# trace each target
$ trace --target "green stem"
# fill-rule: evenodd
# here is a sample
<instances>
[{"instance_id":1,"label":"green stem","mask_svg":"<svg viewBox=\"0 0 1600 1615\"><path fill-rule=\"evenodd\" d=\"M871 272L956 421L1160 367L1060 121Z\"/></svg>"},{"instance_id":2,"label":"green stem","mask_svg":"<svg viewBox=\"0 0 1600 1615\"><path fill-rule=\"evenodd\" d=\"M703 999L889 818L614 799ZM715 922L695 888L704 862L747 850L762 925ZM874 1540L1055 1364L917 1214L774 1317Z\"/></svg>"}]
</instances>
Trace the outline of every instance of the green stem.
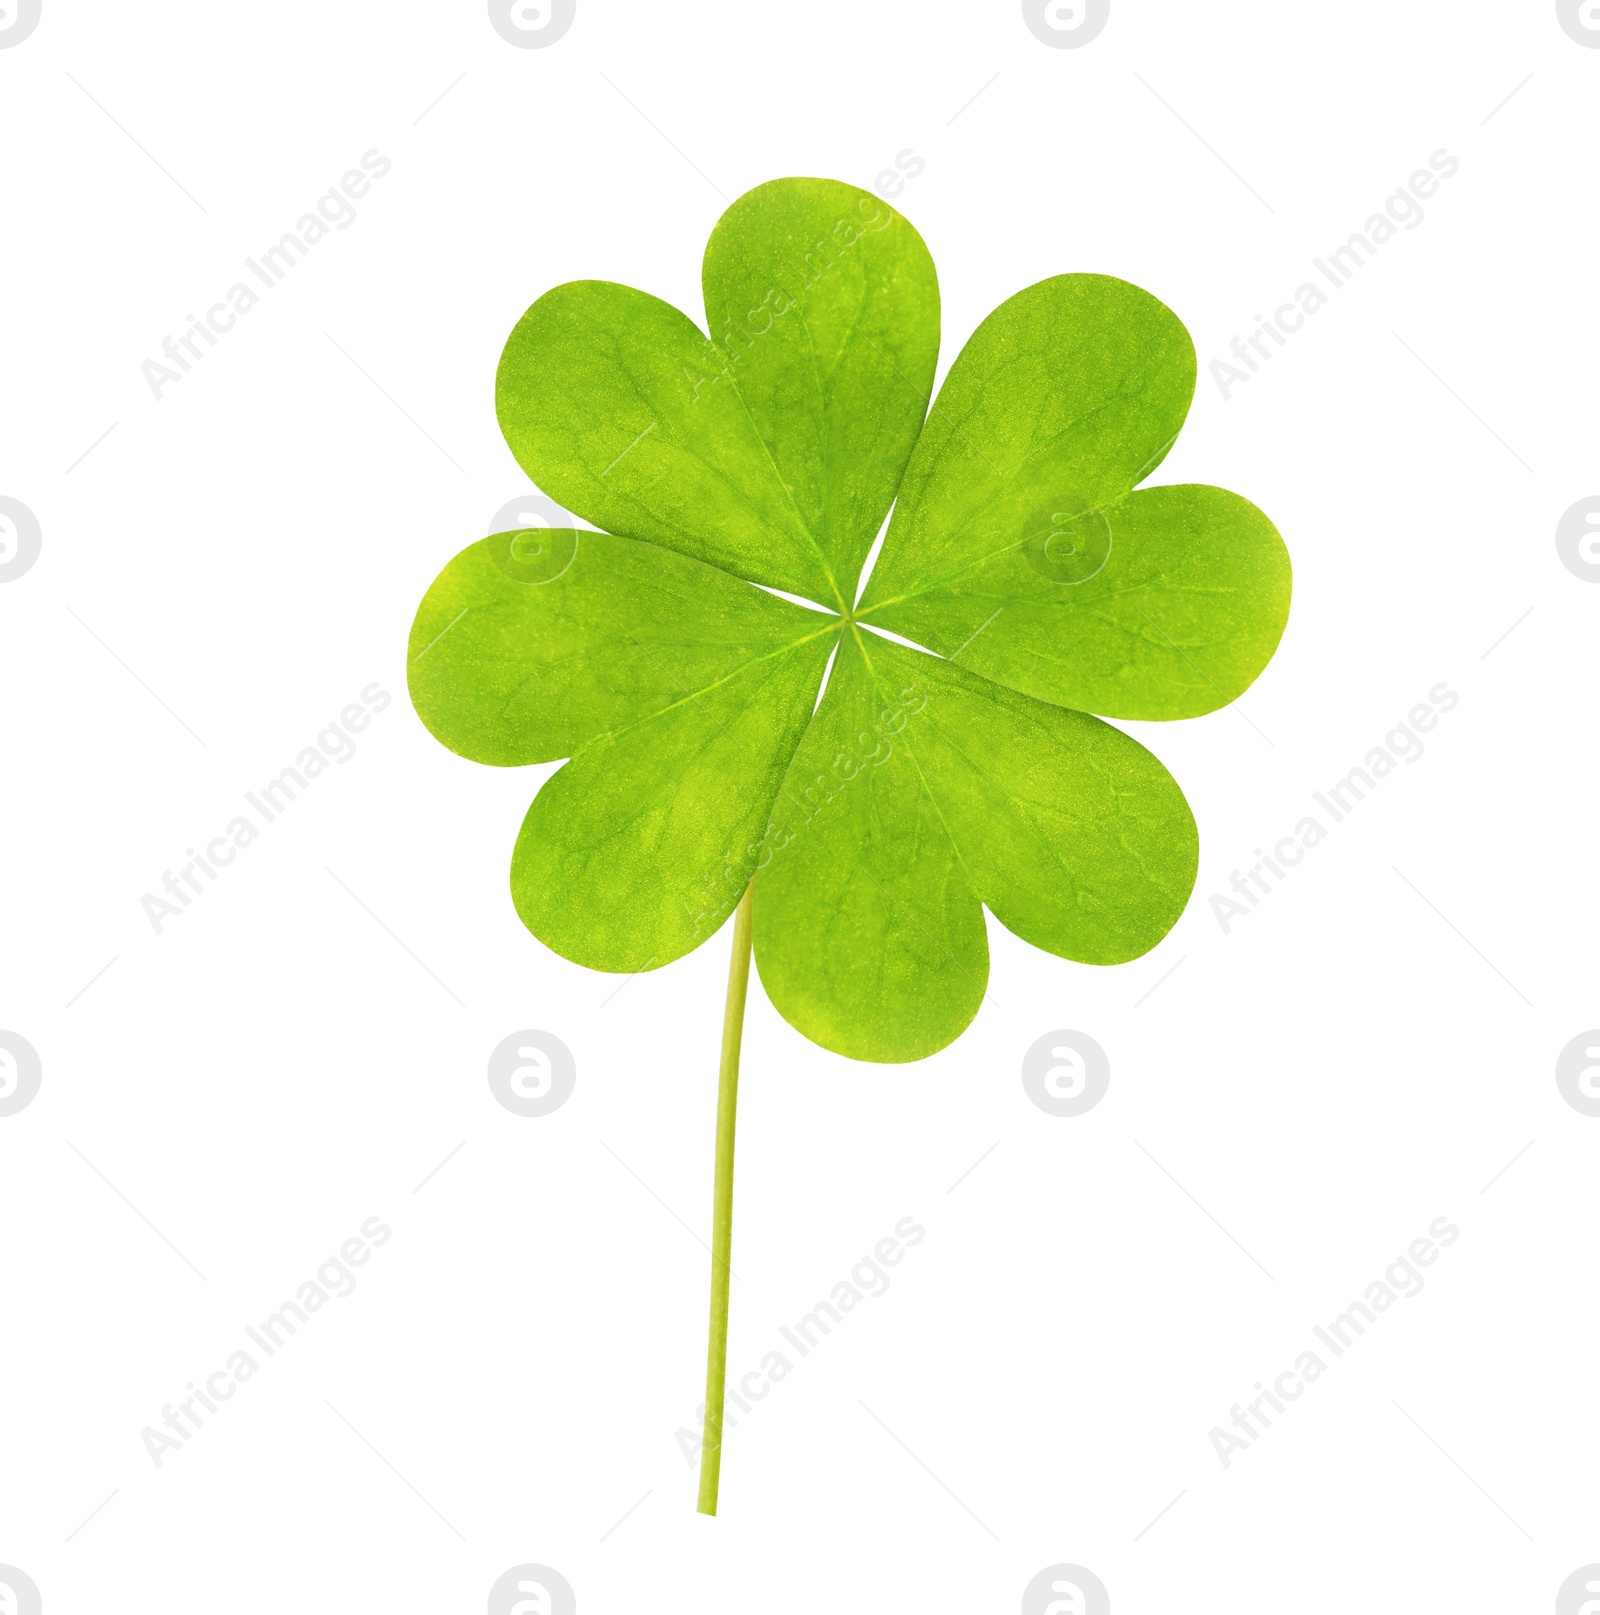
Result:
<instances>
[{"instance_id":1,"label":"green stem","mask_svg":"<svg viewBox=\"0 0 1600 1615\"><path fill-rule=\"evenodd\" d=\"M732 1221L735 1127L742 1032L752 950L752 884L745 891L736 911L726 999L717 1107L711 1287L704 1428L698 1511L711 1516L717 1513L724 1411Z\"/></svg>"}]
</instances>

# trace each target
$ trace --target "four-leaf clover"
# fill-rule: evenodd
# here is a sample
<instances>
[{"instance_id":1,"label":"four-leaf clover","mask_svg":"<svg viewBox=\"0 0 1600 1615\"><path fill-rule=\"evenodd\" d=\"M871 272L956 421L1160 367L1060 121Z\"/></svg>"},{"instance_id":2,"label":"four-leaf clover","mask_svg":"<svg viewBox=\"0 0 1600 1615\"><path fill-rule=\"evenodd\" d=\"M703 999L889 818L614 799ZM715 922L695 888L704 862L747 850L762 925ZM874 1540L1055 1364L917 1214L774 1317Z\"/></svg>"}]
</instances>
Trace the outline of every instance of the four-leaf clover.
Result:
<instances>
[{"instance_id":1,"label":"four-leaf clover","mask_svg":"<svg viewBox=\"0 0 1600 1615\"><path fill-rule=\"evenodd\" d=\"M779 1013L815 1043L858 1060L914 1061L949 1045L976 1015L989 973L984 908L1018 937L1067 960L1115 965L1153 948L1182 913L1197 874L1197 828L1179 787L1152 753L1105 720L1198 717L1237 698L1272 657L1289 613L1290 559L1269 519L1243 498L1210 486L1140 487L1173 445L1193 397L1195 350L1177 316L1143 290L1104 275L1063 274L1017 292L977 327L928 411L940 339L934 263L916 229L879 198L836 181L785 178L747 192L716 224L702 266L708 333L649 293L598 280L559 285L532 304L511 333L497 371L497 417L514 456L542 491L599 529L502 532L459 553L427 591L410 636L409 681L415 708L437 739L467 758L504 767L569 758L534 798L512 852L511 895L529 931L566 959L614 973L659 968L693 950L743 904L737 931ZM865 587L861 574L892 506L893 516ZM732 1108L724 1048L730 1201Z\"/></svg>"}]
</instances>

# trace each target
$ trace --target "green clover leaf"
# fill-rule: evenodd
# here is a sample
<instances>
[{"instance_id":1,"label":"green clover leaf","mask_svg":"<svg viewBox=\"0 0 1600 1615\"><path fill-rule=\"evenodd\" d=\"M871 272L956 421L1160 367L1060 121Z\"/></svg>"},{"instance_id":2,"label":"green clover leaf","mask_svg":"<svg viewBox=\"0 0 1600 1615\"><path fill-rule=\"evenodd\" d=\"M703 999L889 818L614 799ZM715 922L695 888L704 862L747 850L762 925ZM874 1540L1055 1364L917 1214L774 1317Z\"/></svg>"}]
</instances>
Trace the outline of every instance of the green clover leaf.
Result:
<instances>
[{"instance_id":1,"label":"green clover leaf","mask_svg":"<svg viewBox=\"0 0 1600 1615\"><path fill-rule=\"evenodd\" d=\"M597 280L557 286L532 305L510 335L497 372L497 414L511 452L541 490L599 529L502 532L457 554L426 593L412 629L407 667L414 706L433 735L462 756L501 767L568 759L535 796L512 852L511 895L530 932L570 961L618 973L658 968L693 950L738 910L719 1121L712 1357L705 1446L714 1512L721 1423L717 1287L725 1332L733 1102L749 948L771 1002L806 1037L852 1059L918 1060L950 1044L976 1015L989 973L984 908L1018 937L1067 960L1114 965L1156 945L1182 913L1197 874L1198 832L1180 788L1152 753L1103 719L1170 720L1213 712L1246 690L1273 654L1288 618L1290 559L1269 519L1241 497L1210 486L1140 487L1174 443L1194 393L1195 350L1177 316L1140 288L1097 274L1062 274L1016 293L978 326L928 409L939 344L938 279L918 232L879 198L836 181L785 178L756 188L731 205L712 233L702 265L708 336L680 311L641 291ZM862 569L892 507L881 551L863 590Z\"/></svg>"}]
</instances>

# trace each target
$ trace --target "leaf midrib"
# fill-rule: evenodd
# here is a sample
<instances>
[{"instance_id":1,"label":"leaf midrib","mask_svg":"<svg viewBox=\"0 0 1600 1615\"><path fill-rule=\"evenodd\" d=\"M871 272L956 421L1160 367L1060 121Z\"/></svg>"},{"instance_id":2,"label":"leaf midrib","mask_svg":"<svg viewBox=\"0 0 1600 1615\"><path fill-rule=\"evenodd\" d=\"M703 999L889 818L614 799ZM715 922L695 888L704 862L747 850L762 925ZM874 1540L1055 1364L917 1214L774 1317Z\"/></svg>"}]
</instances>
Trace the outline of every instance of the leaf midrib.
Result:
<instances>
[{"instance_id":1,"label":"leaf midrib","mask_svg":"<svg viewBox=\"0 0 1600 1615\"><path fill-rule=\"evenodd\" d=\"M833 619L825 626L779 645L760 655L751 657L709 683L678 698L618 728L600 731L585 742L579 751L609 740L617 740L648 723L653 722L688 704L699 700L764 663L792 653L815 640L840 631L844 625L842 619Z\"/></svg>"},{"instance_id":2,"label":"leaf midrib","mask_svg":"<svg viewBox=\"0 0 1600 1615\"><path fill-rule=\"evenodd\" d=\"M727 355L712 337L707 337L730 364L728 376L732 390L766 459L794 514L802 533L812 549L829 585L832 589L840 616L848 615L849 607L832 569L827 555L800 507L788 482L784 477L763 434L760 430ZM815 359L815 348L806 325L808 343ZM827 463L824 459L824 482Z\"/></svg>"}]
</instances>

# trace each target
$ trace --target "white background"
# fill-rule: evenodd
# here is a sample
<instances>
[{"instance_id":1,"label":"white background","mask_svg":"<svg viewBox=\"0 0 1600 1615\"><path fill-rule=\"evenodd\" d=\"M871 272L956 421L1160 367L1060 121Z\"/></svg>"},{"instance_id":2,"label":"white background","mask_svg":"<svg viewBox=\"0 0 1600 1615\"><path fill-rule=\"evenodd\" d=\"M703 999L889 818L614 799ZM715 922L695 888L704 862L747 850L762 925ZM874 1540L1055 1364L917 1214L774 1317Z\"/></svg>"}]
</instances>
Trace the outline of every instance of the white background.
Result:
<instances>
[{"instance_id":1,"label":"white background","mask_svg":"<svg viewBox=\"0 0 1600 1615\"><path fill-rule=\"evenodd\" d=\"M0 1557L38 1582L46 1611L477 1610L510 1565L556 1566L585 1610L1011 1610L1042 1566L1088 1565L1123 1611L1548 1610L1563 1579L1600 1556L1593 1204L1600 1126L1557 1093L1556 1053L1595 1024L1594 660L1600 592L1557 559L1556 520L1595 486L1597 52L1571 41L1546 1L1341 8L1114 0L1109 27L1082 50L1040 44L1013 4L666 5L590 0L550 49L513 49L474 4L45 4L38 31L1 57L0 490L38 515L42 558L0 592L5 840L0 1021L41 1053L40 1095L0 1124ZM794 172L868 185L909 148L927 167L897 198L940 267L947 366L984 313L1024 284L1070 269L1114 273L1153 291L1187 322L1203 367L1189 426L1156 480L1218 482L1264 507L1292 550L1296 601L1280 654L1233 711L1135 730L1181 781L1201 826L1202 868L1190 910L1153 954L1112 971L1056 961L991 926L992 995L963 1039L920 1066L857 1066L806 1043L752 989L742 1093L730 1367L746 1370L905 1215L928 1229L893 1277L728 1437L720 1518L694 1513L695 1474L674 1441L702 1398L716 1060L728 937L624 986L556 959L520 927L505 886L514 832L546 769L479 769L434 743L404 700L405 633L428 581L526 485L494 423L492 371L515 318L552 284L592 276L638 285L699 316L699 253L727 198ZM337 765L158 936L139 902L374 680L396 698ZM1461 703L1285 883L1225 936L1206 902L1443 680ZM1442 147L1461 172L1230 401L1204 371ZM1462 1233L1405 1299L1226 1470L1208 1437L1441 1215ZM139 370L373 147L394 167L326 241L158 402ZM394 1235L334 1301L157 1470L139 1438L373 1215ZM543 1120L511 1116L484 1079L489 1050L523 1027L558 1035L578 1061L574 1098ZM1048 1117L1022 1091L1022 1053L1057 1028L1088 1032L1111 1058L1108 1097L1081 1119Z\"/></svg>"}]
</instances>

